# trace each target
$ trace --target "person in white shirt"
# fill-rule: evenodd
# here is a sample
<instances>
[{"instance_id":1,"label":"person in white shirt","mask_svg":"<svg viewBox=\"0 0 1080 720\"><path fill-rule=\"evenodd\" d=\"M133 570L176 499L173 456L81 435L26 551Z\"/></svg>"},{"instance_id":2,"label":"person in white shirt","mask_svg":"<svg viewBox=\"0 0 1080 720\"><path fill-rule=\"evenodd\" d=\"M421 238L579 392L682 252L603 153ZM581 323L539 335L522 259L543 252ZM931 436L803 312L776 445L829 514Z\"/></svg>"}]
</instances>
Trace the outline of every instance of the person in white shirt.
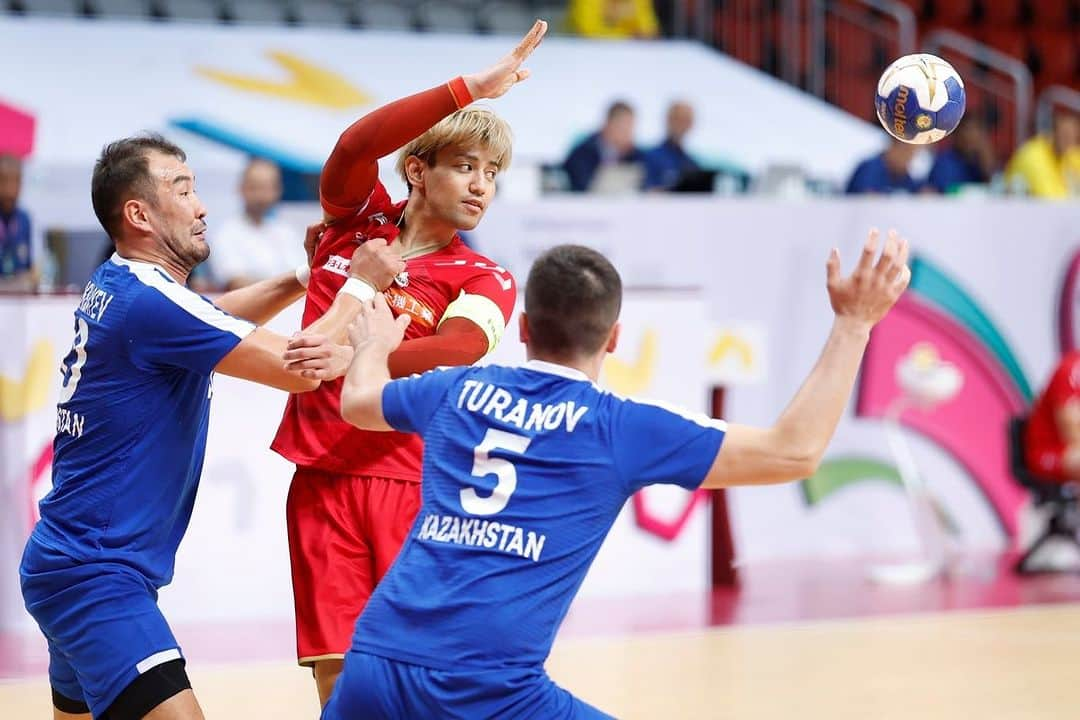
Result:
<instances>
[{"instance_id":1,"label":"person in white shirt","mask_svg":"<svg viewBox=\"0 0 1080 720\"><path fill-rule=\"evenodd\" d=\"M280 169L272 161L262 158L253 158L244 170L239 188L243 199L244 208L243 213L225 222L211 237L213 252L210 268L215 279L228 291L277 274L303 261L303 253L299 252L298 231L275 217L273 211L282 196L282 182Z\"/></svg>"}]
</instances>

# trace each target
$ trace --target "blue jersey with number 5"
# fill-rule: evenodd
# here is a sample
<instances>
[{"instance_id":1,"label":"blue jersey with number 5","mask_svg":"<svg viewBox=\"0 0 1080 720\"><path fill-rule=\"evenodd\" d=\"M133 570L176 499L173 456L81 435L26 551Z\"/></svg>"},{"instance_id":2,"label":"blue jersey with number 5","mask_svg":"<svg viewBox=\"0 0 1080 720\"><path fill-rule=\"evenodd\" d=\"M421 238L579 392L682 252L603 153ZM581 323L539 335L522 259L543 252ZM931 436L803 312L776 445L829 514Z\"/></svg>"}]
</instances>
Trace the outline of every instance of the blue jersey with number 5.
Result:
<instances>
[{"instance_id":1,"label":"blue jersey with number 5","mask_svg":"<svg viewBox=\"0 0 1080 720\"><path fill-rule=\"evenodd\" d=\"M421 433L425 442L421 509L410 535L391 570L375 590L357 624L353 646L356 650L441 670L541 666L546 658L557 630L603 540L630 494L651 483L670 483L692 490L700 485L718 453L724 434L723 422L620 398L600 389L577 370L532 360L522 368L491 366L441 370L388 383L382 395L384 417L395 430Z\"/></svg>"},{"instance_id":2,"label":"blue jersey with number 5","mask_svg":"<svg viewBox=\"0 0 1080 720\"><path fill-rule=\"evenodd\" d=\"M126 260L115 255L95 271L75 312L75 340L63 364L53 463L53 489L40 503L41 518L30 541L60 552L80 562L117 562L135 569L157 588L171 581L176 550L189 522L205 449L213 367L254 328L250 323L234 318L180 284L154 265Z\"/></svg>"}]
</instances>

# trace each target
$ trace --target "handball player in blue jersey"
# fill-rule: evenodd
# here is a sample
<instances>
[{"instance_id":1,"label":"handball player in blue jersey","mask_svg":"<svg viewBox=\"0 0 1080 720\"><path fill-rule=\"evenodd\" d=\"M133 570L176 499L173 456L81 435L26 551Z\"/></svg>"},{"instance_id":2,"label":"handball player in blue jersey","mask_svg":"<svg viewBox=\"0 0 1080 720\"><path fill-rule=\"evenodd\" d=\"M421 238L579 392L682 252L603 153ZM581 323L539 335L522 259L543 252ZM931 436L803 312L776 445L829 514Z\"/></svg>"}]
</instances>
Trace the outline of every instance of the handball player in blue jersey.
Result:
<instances>
[{"instance_id":1,"label":"handball player in blue jersey","mask_svg":"<svg viewBox=\"0 0 1080 720\"><path fill-rule=\"evenodd\" d=\"M324 720L447 718L552 719L609 717L552 683L543 669L554 637L603 540L627 499L646 484L671 483L688 489L785 482L813 474L849 398L872 326L884 316L908 284L907 244L891 233L878 259L876 231L871 233L853 275L843 278L835 249L827 262L827 287L836 319L822 355L807 380L772 428L751 428L618 397L596 386L605 355L615 349L619 337L620 277L600 253L578 246L559 246L538 257L529 274L519 331L529 359L523 367L461 367L391 381L386 359L401 340L406 319L394 319L381 297L365 304L349 331L355 353L342 390L342 417L360 428L420 433L424 440L422 506L402 551L362 613L341 676L323 715ZM319 362L292 356L292 369L317 378Z\"/></svg>"},{"instance_id":2,"label":"handball player in blue jersey","mask_svg":"<svg viewBox=\"0 0 1080 720\"><path fill-rule=\"evenodd\" d=\"M53 490L40 502L40 518L27 543L20 568L23 600L48 641L54 718L189 720L204 718L185 675L183 655L156 603L158 589L171 581L176 551L189 522L204 456L214 371L294 392L314 389L320 382L287 372L282 357L289 339L257 327L303 296L307 266L223 295L215 304L186 288L191 269L208 257L206 211L195 192L195 180L182 150L158 135L122 139L105 147L94 168L91 195L96 215L115 244L117 252L94 272L74 313L75 341L64 361L54 449ZM320 321L316 336L325 379L343 373L353 352L329 340L344 333L361 304L347 286ZM398 274L404 266L375 244L356 250L351 272ZM311 255L318 232L312 227L305 243Z\"/></svg>"}]
</instances>

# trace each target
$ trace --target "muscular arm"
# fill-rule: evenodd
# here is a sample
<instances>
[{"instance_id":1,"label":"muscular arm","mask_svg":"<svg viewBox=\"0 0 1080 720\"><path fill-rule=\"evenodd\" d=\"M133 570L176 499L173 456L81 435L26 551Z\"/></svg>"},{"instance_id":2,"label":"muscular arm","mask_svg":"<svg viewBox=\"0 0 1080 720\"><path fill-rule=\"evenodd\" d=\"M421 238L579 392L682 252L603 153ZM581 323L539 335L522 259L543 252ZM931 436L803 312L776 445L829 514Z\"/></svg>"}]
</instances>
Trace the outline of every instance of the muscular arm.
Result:
<instances>
[{"instance_id":1,"label":"muscular arm","mask_svg":"<svg viewBox=\"0 0 1080 720\"><path fill-rule=\"evenodd\" d=\"M363 205L375 186L378 174L378 159L393 152L432 127L443 118L472 101L472 97L461 77L450 82L388 104L359 119L343 132L324 166L320 180L320 193L323 207L328 219L350 215Z\"/></svg>"},{"instance_id":2,"label":"muscular arm","mask_svg":"<svg viewBox=\"0 0 1080 720\"><path fill-rule=\"evenodd\" d=\"M869 336L869 325L838 317L821 356L802 387L771 429L729 424L722 448L701 487L716 488L735 485L780 483L810 476L815 472L849 399Z\"/></svg>"},{"instance_id":3,"label":"muscular arm","mask_svg":"<svg viewBox=\"0 0 1080 720\"><path fill-rule=\"evenodd\" d=\"M896 302L910 280L910 271L907 266L908 245L892 232L878 263L873 262L877 252L877 231L871 231L860 260L852 276L841 277L838 253L834 250L828 262L828 289L835 316L834 324L822 354L801 388L773 426L768 429L729 425L722 445L702 485L707 488L786 482L807 477L815 472L848 402L872 328Z\"/></svg>"},{"instance_id":4,"label":"muscular arm","mask_svg":"<svg viewBox=\"0 0 1080 720\"><path fill-rule=\"evenodd\" d=\"M231 314L259 325L265 324L287 307L304 296L305 288L297 281L295 272L290 272L224 293L215 304L222 309Z\"/></svg>"},{"instance_id":5,"label":"muscular arm","mask_svg":"<svg viewBox=\"0 0 1080 720\"><path fill-rule=\"evenodd\" d=\"M288 347L289 339L264 328L257 328L220 361L215 370L224 374L249 380L291 392L305 392L318 388L320 380L300 376L287 370L283 357ZM362 302L347 293L339 293L330 308L314 325L319 324L324 334L331 340L325 344L327 353L335 353L343 357L351 354L350 349L333 342L332 338L340 337L344 339L347 327L358 311ZM345 358L341 364L348 363Z\"/></svg>"}]
</instances>

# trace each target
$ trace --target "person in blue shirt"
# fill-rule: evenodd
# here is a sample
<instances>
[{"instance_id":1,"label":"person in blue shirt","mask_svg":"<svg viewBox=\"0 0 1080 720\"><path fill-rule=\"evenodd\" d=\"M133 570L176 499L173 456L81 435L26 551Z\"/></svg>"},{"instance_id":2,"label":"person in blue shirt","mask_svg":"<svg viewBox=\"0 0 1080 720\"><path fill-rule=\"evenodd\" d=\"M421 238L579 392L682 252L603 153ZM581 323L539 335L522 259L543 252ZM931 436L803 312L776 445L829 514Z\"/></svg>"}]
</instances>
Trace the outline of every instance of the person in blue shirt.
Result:
<instances>
[{"instance_id":1,"label":"person in blue shirt","mask_svg":"<svg viewBox=\"0 0 1080 720\"><path fill-rule=\"evenodd\" d=\"M953 135L951 143L944 146L936 155L927 179L927 184L936 191L942 193L951 192L965 185L988 183L995 171L996 161L993 145L984 125L975 116L964 119Z\"/></svg>"},{"instance_id":2,"label":"person in blue shirt","mask_svg":"<svg viewBox=\"0 0 1080 720\"><path fill-rule=\"evenodd\" d=\"M518 329L529 361L520 368L489 366L439 370L391 381L386 359L402 339L408 318L394 318L381 297L365 304L349 331L355 353L341 392L341 417L366 430L420 432L425 442L421 509L403 549L358 621L342 674L322 715L323 720L441 718L518 720L609 717L554 684L543 669L555 635L601 544L628 498L644 486L663 482L689 489L793 481L813 474L846 407L872 326L886 314L910 281L906 243L891 233L878 259L876 231L871 233L853 275L843 278L837 250L829 256L827 289L836 318L820 359L779 420L770 429L741 426L664 406L621 398L596 386L604 359L618 344L622 283L612 264L596 251L578 246L558 246L541 255L530 270ZM286 355L290 368L306 377L319 378L320 362L292 349Z\"/></svg>"},{"instance_id":3,"label":"person in blue shirt","mask_svg":"<svg viewBox=\"0 0 1080 720\"><path fill-rule=\"evenodd\" d=\"M666 119L666 135L663 142L646 152L644 157L645 171L644 190L667 190L675 187L686 174L702 169L699 165L685 150L683 144L686 136L693 126L694 115L692 106L683 101L676 101L669 106Z\"/></svg>"},{"instance_id":4,"label":"person in blue shirt","mask_svg":"<svg viewBox=\"0 0 1080 720\"><path fill-rule=\"evenodd\" d=\"M14 155L0 153L0 286L4 289L29 291L34 285L34 266L31 239L31 224L29 215L18 204L22 178L22 161Z\"/></svg>"},{"instance_id":5,"label":"person in blue shirt","mask_svg":"<svg viewBox=\"0 0 1080 720\"><path fill-rule=\"evenodd\" d=\"M570 189L575 192L589 191L600 168L609 165L640 164L644 162L644 153L635 145L634 138L635 117L633 108L625 101L616 101L608 109L604 125L600 130L589 135L574 147L563 162L563 168L568 178Z\"/></svg>"},{"instance_id":6,"label":"person in blue shirt","mask_svg":"<svg viewBox=\"0 0 1080 720\"><path fill-rule=\"evenodd\" d=\"M910 176L908 168L918 149L915 145L893 140L883 152L859 163L848 182L845 190L846 194L871 194L916 193L923 187Z\"/></svg>"},{"instance_id":7,"label":"person in blue shirt","mask_svg":"<svg viewBox=\"0 0 1080 720\"><path fill-rule=\"evenodd\" d=\"M74 342L63 362L53 462L53 488L40 503L40 518L27 542L19 569L24 603L47 639L54 718L128 720L149 716L157 720L196 720L203 717L185 672L182 652L157 604L158 590L172 580L176 551L189 523L203 462L215 371L293 392L312 390L320 383L285 371L282 359L288 340L258 326L304 295L307 265L222 296L215 304L186 288L191 269L208 257L206 210L196 194L194 177L183 151L157 134L124 139L106 146L93 169L91 193L95 213L117 248L115 254L94 272L74 312ZM360 299L346 290L323 317L313 341L328 359L338 354L342 373L350 355L330 339L341 336L360 306ZM355 276L378 268L397 274L405 264L385 256L387 248L364 245L354 254L349 272ZM306 244L310 257L316 238L309 235Z\"/></svg>"}]
</instances>

